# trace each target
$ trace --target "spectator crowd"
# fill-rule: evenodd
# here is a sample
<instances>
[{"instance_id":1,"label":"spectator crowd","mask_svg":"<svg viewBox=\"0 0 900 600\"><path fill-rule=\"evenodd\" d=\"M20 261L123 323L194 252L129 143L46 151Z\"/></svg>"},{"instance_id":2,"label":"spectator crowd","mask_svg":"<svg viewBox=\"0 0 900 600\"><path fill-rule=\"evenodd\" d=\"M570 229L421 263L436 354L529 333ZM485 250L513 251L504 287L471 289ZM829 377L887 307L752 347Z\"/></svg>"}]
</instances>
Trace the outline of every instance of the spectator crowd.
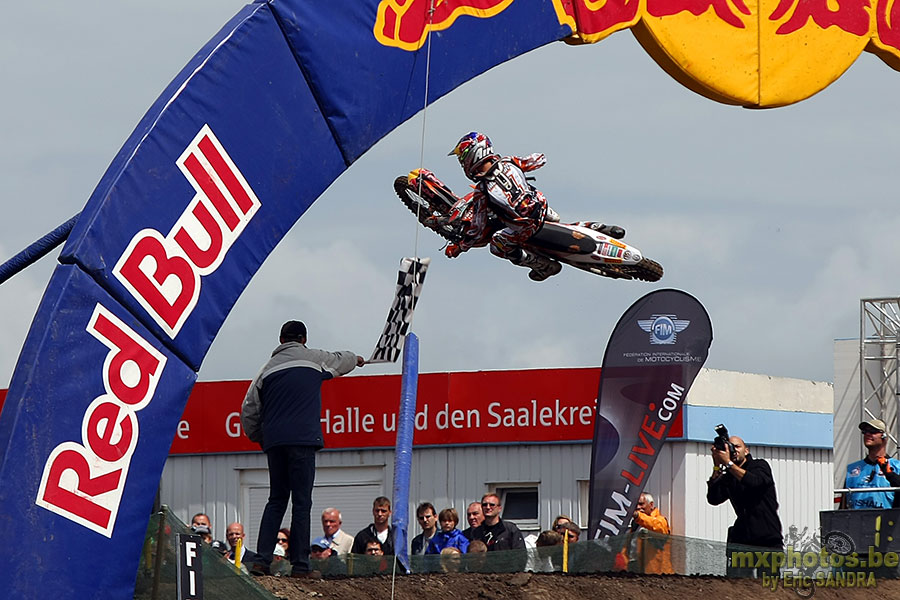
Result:
<instances>
[{"instance_id":1,"label":"spectator crowd","mask_svg":"<svg viewBox=\"0 0 900 600\"><path fill-rule=\"evenodd\" d=\"M557 516L549 530L527 536L512 522L502 518L501 498L496 493L487 493L480 501L468 504L465 513L465 528L461 528L460 514L455 507L447 507L437 511L431 502L421 502L415 510L420 532L410 540L409 556L439 556L441 570L459 570L460 555L507 550L526 550L577 543L581 536L581 528L566 515ZM326 508L321 514L322 533L310 542L310 558L313 567L327 567L328 574L347 573L347 564L356 557L382 557L395 555L391 500L382 495L373 500L371 523L354 535L344 532L341 511L333 507ZM226 543L213 539L209 516L200 512L192 518L191 528L203 541L246 574L260 556L244 546L245 535L242 523L231 523L226 529ZM290 552L290 529L283 528L278 531L269 575L291 575ZM560 571L561 565L548 559L537 561L529 557L526 562L523 551L520 567L529 571ZM379 570L387 570L392 563L384 558Z\"/></svg>"},{"instance_id":2,"label":"spectator crowd","mask_svg":"<svg viewBox=\"0 0 900 600\"><path fill-rule=\"evenodd\" d=\"M462 555L521 550L520 560L513 559L498 570L564 571L569 546L582 541L582 529L568 515L558 515L547 530L524 535L515 522L503 519L502 498L490 491L479 500L467 504L462 515L453 505L439 509L430 501L419 502L415 512L418 529L410 528L408 553L393 547L398 540L393 529L391 499L380 495L372 502L372 522L353 535L343 530L342 512L333 506L321 512L321 535L315 535L309 543L310 570L301 572L303 576L321 576L320 567L330 573L352 573L349 568L357 556L359 561L376 561L382 571L395 564L393 556L439 557L440 563L417 563L429 565L439 564L442 570L459 570L461 565L487 565L487 558L461 561ZM727 573L732 576L759 576L759 570L751 566L732 564L733 555L745 546L759 548L771 553L783 552L784 544L798 545L796 526L787 539L783 539L774 482L768 462L753 457L742 438L726 437L710 449L713 460L713 471L707 482L707 503L714 505L730 502L737 518L729 529L726 549ZM617 546L603 549L614 558L605 569L660 574L673 573L669 522L656 506L652 494L641 492ZM850 508L888 508L900 506L900 498L888 486L900 487L900 462L886 454L888 436L884 422L874 418L859 424L867 456L848 466L843 506ZM215 539L208 515L199 512L192 519L191 528L207 545L241 569L255 574L253 566L259 563L265 550L273 555L266 574L297 576L296 564L291 561L294 539L289 528L278 529L272 550L262 542L255 553L243 545L245 527L237 521L228 525L224 533L227 543ZM549 548L564 547L562 554Z\"/></svg>"},{"instance_id":3,"label":"spectator crowd","mask_svg":"<svg viewBox=\"0 0 900 600\"><path fill-rule=\"evenodd\" d=\"M373 500L372 523L352 536L343 531L340 510L331 506L321 513L322 536L312 536L310 513L317 451L324 446L320 420L322 382L366 365L366 359L349 351L332 352L307 348L307 327L302 321L287 321L281 326L279 343L250 386L242 404L241 423L245 434L267 454L271 492L259 525L256 553L244 547L244 525L236 521L226 528L227 545L213 538L209 517L201 512L192 518L192 530L228 560L255 575L289 575L293 577L321 577L316 564L349 564L351 556L386 557L407 555L406 548L397 549L391 522L391 501L382 495ZM459 511L453 505L439 510L429 501L419 503L415 512L420 532L410 540L410 556L440 556L442 570L458 570L461 555L534 549L520 567L529 570L559 570L550 547L563 545L563 571L568 557L568 546L580 542L582 529L567 515L558 515L550 529L526 537L513 521L502 519L503 504L499 494L488 492L478 501L466 505L464 528ZM730 503L737 517L727 533L727 574L758 576L757 569L731 563L742 546L760 547L770 554L784 550L775 483L769 462L753 457L744 441L720 425L711 452L713 470L707 482L707 502L711 505ZM900 507L900 461L886 454L890 436L884 422L874 418L859 424L867 456L848 465L843 507L885 509ZM668 520L659 512L650 493L641 493L632 512L623 547L614 549L612 570L635 570L647 573L672 573ZM289 501L292 505L291 527L280 529ZM393 560L373 558L384 566ZM615 520L624 525L617 512Z\"/></svg>"},{"instance_id":4,"label":"spectator crowd","mask_svg":"<svg viewBox=\"0 0 900 600\"><path fill-rule=\"evenodd\" d=\"M395 561L378 557L405 556L407 549L393 547L398 542L391 525L391 501L382 495L373 500L372 523L352 536L342 530L341 511L330 506L321 513L322 535L312 538L310 513L317 451L324 446L320 416L322 382L366 365L366 359L350 351L332 352L307 348L307 326L301 321L286 321L279 332L279 343L251 384L242 404L241 423L246 436L266 452L271 490L258 531L256 553L244 547L244 526L233 522L226 528L227 545L213 539L208 515L200 513L192 519L192 529L236 566L256 575L289 575L293 577L321 577L316 564L345 564L354 555L371 557L382 566ZM440 556L442 570L458 570L462 554L541 549L526 556L521 568L529 570L558 570L549 547L563 545L563 571L568 559L568 544L578 544L582 531L571 518L560 514L549 529L526 537L513 521L503 519L500 495L489 491L478 501L466 505L464 529L459 511L453 506L438 509L429 501L419 503L415 513L421 531L410 540L409 556ZM768 461L754 458L742 438L730 435L722 424L710 450L714 468L707 482L707 502L711 505L731 504L737 518L728 530L726 556L728 576L759 576L757 566L732 561L744 546L758 547L773 555L784 549L775 482ZM889 436L885 422L874 418L859 424L867 456L848 466L842 507L888 509L900 506L900 460L887 455ZM634 507L623 547L615 550L612 570L636 570L647 573L674 573L671 563L668 520L659 512L651 495L643 491ZM293 506L290 529L279 529L290 501Z\"/></svg>"}]
</instances>

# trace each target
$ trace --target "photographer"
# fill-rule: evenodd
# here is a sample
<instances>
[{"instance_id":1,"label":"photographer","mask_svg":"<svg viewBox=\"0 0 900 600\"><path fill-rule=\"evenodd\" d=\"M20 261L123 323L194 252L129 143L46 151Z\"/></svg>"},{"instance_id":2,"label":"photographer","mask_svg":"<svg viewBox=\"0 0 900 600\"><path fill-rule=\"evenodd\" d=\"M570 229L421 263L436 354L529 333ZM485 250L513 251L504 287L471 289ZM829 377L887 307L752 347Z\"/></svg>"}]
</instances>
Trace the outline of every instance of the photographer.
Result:
<instances>
[{"instance_id":1,"label":"photographer","mask_svg":"<svg viewBox=\"0 0 900 600\"><path fill-rule=\"evenodd\" d=\"M719 505L730 499L737 517L733 525L728 529L727 542L727 576L753 576L754 568L739 568L731 564L733 545L756 546L778 552L783 551L781 524L777 513L778 505L774 481L769 464L765 460L752 458L742 439L736 436L727 437L727 430L720 425L721 433L711 451L714 467L713 473L707 483L707 502L712 505Z\"/></svg>"},{"instance_id":2,"label":"photographer","mask_svg":"<svg viewBox=\"0 0 900 600\"><path fill-rule=\"evenodd\" d=\"M875 488L900 487L900 461L887 455L886 449L888 441L885 423L879 419L872 419L859 424L867 454L866 458L848 465L845 481L845 488ZM887 509L900 506L900 495L892 491L873 491L845 494L842 500L842 508L859 509Z\"/></svg>"}]
</instances>

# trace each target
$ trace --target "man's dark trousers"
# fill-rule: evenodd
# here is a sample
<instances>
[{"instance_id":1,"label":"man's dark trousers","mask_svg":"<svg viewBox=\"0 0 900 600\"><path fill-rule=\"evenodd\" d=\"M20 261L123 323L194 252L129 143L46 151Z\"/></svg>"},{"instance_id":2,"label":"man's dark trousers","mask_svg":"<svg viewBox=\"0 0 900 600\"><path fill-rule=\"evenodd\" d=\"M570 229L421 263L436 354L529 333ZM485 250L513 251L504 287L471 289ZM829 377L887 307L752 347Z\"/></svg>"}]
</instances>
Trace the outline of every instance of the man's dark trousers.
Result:
<instances>
[{"instance_id":1,"label":"man's dark trousers","mask_svg":"<svg viewBox=\"0 0 900 600\"><path fill-rule=\"evenodd\" d=\"M290 531L289 551L294 573L310 571L309 553L310 549L310 513L312 506L312 493L315 476L315 460L317 447L287 445L273 447L266 451L270 483L270 494L262 517L256 552L262 556L267 565L271 563L279 529L289 500L293 502Z\"/></svg>"}]
</instances>

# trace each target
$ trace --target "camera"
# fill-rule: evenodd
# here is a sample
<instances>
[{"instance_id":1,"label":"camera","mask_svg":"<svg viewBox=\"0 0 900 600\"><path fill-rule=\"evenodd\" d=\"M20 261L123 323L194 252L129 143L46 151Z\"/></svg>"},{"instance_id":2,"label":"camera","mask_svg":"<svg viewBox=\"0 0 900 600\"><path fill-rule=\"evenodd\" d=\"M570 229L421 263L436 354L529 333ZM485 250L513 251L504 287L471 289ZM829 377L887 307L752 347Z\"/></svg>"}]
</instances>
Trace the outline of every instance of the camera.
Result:
<instances>
[{"instance_id":1,"label":"camera","mask_svg":"<svg viewBox=\"0 0 900 600\"><path fill-rule=\"evenodd\" d=\"M211 544L212 549L219 553L219 554L224 555L228 552L227 544L223 542L218 540L214 540Z\"/></svg>"},{"instance_id":2,"label":"camera","mask_svg":"<svg viewBox=\"0 0 900 600\"><path fill-rule=\"evenodd\" d=\"M715 427L715 431L717 435L713 442L715 448L722 451L726 450L729 452L730 460L734 462L737 458L737 454L734 446L730 441L730 437L727 429L724 424L720 424Z\"/></svg>"}]
</instances>

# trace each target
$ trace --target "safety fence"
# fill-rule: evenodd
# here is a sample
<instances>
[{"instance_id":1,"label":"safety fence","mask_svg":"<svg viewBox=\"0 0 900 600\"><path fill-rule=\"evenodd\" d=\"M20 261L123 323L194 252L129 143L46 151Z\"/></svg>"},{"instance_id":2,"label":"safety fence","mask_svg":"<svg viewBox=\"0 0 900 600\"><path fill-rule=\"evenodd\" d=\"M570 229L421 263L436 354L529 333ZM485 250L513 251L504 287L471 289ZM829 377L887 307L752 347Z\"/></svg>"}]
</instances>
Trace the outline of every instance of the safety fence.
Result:
<instances>
[{"instance_id":1,"label":"safety fence","mask_svg":"<svg viewBox=\"0 0 900 600\"><path fill-rule=\"evenodd\" d=\"M873 578L898 577L897 555L893 553L880 553L870 549L843 555L815 545L781 551L745 546L728 546L724 543L639 530L633 533L564 545L482 553L410 556L411 573L505 573L520 572L586 574L613 573L702 575L770 578L775 577L784 585L792 585L792 581L805 581L806 585L863 586L862 582L872 583ZM137 580L135 599L152 600L175 597L175 533L190 533L189 528L166 509L151 518ZM244 569L239 569L205 544L201 550L204 596L208 600L243 598L272 600L273 596L263 588ZM389 556L350 555L312 561L312 566L326 578L390 575L395 571L394 558ZM272 573L288 575L291 568L285 560L273 565ZM726 570L726 553L731 556L733 571ZM395 569L398 576L406 574L398 564Z\"/></svg>"},{"instance_id":2,"label":"safety fence","mask_svg":"<svg viewBox=\"0 0 900 600\"><path fill-rule=\"evenodd\" d=\"M177 598L176 537L178 533L188 534L192 533L189 527L175 516L167 507L163 506L161 510L152 516L148 527L135 585L134 600L167 600ZM258 584L246 570L238 569L218 552L205 544L201 547L203 599L208 600L242 599L253 600L274 600L274 596Z\"/></svg>"}]
</instances>

